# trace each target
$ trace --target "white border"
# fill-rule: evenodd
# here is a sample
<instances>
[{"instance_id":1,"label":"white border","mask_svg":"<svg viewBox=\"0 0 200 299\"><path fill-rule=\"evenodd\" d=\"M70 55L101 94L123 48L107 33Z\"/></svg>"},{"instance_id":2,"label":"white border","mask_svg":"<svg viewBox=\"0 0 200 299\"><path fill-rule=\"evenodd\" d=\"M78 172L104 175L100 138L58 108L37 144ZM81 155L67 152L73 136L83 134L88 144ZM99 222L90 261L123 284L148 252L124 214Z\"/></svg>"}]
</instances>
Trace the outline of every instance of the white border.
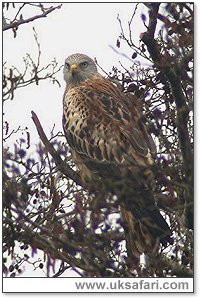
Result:
<instances>
[{"instance_id":1,"label":"white border","mask_svg":"<svg viewBox=\"0 0 200 299\"><path fill-rule=\"evenodd\" d=\"M116 293L193 293L193 278L60 278L56 279L48 278L3 278L3 293L24 293L28 292L51 293Z\"/></svg>"}]
</instances>

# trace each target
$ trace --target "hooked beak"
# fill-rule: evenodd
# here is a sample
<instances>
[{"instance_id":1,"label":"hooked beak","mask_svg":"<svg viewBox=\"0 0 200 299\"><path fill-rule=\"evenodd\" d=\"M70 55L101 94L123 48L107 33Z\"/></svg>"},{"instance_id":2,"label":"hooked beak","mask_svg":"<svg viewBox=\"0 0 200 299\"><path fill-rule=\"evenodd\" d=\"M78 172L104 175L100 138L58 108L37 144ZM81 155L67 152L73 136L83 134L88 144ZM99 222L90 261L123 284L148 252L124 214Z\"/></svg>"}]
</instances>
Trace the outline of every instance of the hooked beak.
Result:
<instances>
[{"instance_id":1,"label":"hooked beak","mask_svg":"<svg viewBox=\"0 0 200 299\"><path fill-rule=\"evenodd\" d=\"M74 75L78 70L78 65L76 64L72 64L70 68L70 70L73 76L74 76Z\"/></svg>"}]
</instances>

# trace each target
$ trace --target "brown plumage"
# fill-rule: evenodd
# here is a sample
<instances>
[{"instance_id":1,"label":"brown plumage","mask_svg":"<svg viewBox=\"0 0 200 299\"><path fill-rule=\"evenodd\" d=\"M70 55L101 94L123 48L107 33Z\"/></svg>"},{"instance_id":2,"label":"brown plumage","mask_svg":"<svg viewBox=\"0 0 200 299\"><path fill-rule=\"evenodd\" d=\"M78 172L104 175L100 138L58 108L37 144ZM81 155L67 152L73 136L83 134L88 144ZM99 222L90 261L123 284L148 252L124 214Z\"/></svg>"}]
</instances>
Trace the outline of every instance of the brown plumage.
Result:
<instances>
[{"instance_id":1,"label":"brown plumage","mask_svg":"<svg viewBox=\"0 0 200 299\"><path fill-rule=\"evenodd\" d=\"M73 54L65 60L64 77L67 84L63 100L63 127L68 142L71 148L73 158L80 172L81 178L88 187L102 188L102 190L116 194L120 202L122 215L125 223L125 231L128 243L128 251L135 256L139 256L141 253L146 252L156 246L161 242L164 245L171 241L170 237L171 233L169 227L157 208L151 191L153 178L153 174L149 167L153 164L151 153L154 149L152 140L140 119L140 115L136 109L132 101L126 96L112 83L97 72L96 66L93 60L87 56L82 54Z\"/></svg>"}]
</instances>

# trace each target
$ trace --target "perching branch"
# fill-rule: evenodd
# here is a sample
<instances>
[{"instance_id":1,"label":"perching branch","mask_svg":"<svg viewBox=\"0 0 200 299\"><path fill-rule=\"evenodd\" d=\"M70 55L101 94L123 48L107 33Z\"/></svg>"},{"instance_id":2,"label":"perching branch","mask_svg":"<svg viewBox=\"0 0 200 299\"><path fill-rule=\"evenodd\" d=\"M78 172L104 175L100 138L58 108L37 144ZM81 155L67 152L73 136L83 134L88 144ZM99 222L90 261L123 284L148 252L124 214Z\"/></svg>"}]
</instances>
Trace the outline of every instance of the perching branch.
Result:
<instances>
[{"instance_id":1,"label":"perching branch","mask_svg":"<svg viewBox=\"0 0 200 299\"><path fill-rule=\"evenodd\" d=\"M73 180L76 184L81 186L82 184L79 176L77 172L76 172L72 169L63 161L58 153L49 141L44 131L38 118L36 114L32 111L32 118L34 122L38 133L46 149L50 154L54 160L56 165L61 172L67 177Z\"/></svg>"}]
</instances>

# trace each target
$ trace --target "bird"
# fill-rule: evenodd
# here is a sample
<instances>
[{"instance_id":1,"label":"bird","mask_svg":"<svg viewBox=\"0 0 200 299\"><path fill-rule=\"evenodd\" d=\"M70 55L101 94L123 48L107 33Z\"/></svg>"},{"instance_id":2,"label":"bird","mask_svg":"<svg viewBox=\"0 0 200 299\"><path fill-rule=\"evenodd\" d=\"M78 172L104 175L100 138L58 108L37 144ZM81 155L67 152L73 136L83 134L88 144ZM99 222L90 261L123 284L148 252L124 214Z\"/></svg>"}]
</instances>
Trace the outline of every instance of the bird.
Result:
<instances>
[{"instance_id":1,"label":"bird","mask_svg":"<svg viewBox=\"0 0 200 299\"><path fill-rule=\"evenodd\" d=\"M145 125L142 121L141 114L131 97L126 95L121 89L109 79L99 73L95 61L85 54L76 53L69 56L65 59L63 72L66 85L63 98L63 129L68 143L70 147L73 160L78 169L83 184L91 190L95 189L115 195L118 199L126 240L128 254L134 257L138 257L142 254L147 253L154 248L159 248L160 244L165 247L172 242L172 233L168 224L160 212L156 204L153 194L154 177L152 169L155 153L155 145Z\"/></svg>"}]
</instances>

